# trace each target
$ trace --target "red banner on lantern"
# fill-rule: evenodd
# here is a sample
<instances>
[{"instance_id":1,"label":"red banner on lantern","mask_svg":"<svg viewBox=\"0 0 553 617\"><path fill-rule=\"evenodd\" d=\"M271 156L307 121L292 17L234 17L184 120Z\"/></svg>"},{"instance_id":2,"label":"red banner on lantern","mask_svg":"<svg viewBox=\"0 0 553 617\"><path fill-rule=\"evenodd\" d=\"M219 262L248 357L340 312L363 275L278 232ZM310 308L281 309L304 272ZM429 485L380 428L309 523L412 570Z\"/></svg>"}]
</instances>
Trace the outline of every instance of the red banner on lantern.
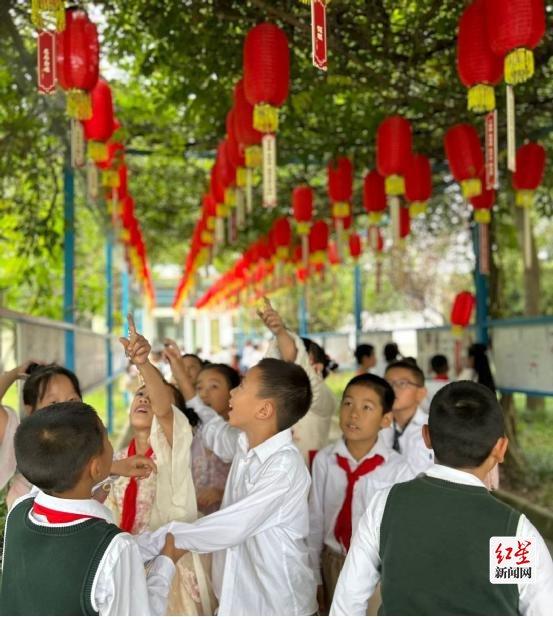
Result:
<instances>
[{"instance_id":1,"label":"red banner on lantern","mask_svg":"<svg viewBox=\"0 0 553 617\"><path fill-rule=\"evenodd\" d=\"M327 47L326 24L326 0L311 0L312 41L312 60L315 67L323 71L327 71Z\"/></svg>"},{"instance_id":2,"label":"red banner on lantern","mask_svg":"<svg viewBox=\"0 0 553 617\"><path fill-rule=\"evenodd\" d=\"M38 36L37 49L37 59L38 89L39 93L46 94L52 94L55 90L57 84L56 69L55 46L55 33L46 31L41 31Z\"/></svg>"},{"instance_id":3,"label":"red banner on lantern","mask_svg":"<svg viewBox=\"0 0 553 617\"><path fill-rule=\"evenodd\" d=\"M485 179L486 189L490 190L498 187L498 173L497 152L498 148L497 141L497 109L486 114L485 119Z\"/></svg>"}]
</instances>

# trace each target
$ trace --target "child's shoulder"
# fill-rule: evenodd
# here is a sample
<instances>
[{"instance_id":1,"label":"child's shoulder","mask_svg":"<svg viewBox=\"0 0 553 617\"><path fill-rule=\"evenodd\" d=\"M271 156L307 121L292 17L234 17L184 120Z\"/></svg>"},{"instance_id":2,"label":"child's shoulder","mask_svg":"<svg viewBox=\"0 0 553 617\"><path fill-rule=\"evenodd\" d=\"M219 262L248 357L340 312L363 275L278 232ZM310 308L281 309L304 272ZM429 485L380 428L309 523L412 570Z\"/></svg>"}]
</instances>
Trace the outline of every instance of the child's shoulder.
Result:
<instances>
[{"instance_id":1,"label":"child's shoulder","mask_svg":"<svg viewBox=\"0 0 553 617\"><path fill-rule=\"evenodd\" d=\"M329 444L317 452L314 458L313 463L318 465L327 464L335 458L335 454L341 443L343 443L343 439L340 437L339 439Z\"/></svg>"}]
</instances>

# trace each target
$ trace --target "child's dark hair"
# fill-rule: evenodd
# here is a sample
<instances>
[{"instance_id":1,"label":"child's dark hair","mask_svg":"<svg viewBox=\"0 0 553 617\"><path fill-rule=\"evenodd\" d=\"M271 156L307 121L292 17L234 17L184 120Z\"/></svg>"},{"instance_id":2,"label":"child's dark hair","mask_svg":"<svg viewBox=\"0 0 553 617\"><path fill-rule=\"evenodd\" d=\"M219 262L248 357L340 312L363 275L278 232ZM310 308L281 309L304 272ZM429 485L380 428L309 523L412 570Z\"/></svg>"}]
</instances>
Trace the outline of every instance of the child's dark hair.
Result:
<instances>
[{"instance_id":1,"label":"child's dark hair","mask_svg":"<svg viewBox=\"0 0 553 617\"><path fill-rule=\"evenodd\" d=\"M52 378L59 375L67 377L71 382L76 393L82 400L82 396L78 379L74 373L65 367L55 364L50 364L46 365L35 365L24 383L22 396L24 404L29 406L34 411L39 401L43 397Z\"/></svg>"},{"instance_id":2,"label":"child's dark hair","mask_svg":"<svg viewBox=\"0 0 553 617\"><path fill-rule=\"evenodd\" d=\"M468 356L473 358L473 368L477 375L477 382L485 386L494 393L496 392L495 382L492 374L487 355L487 346L481 343L474 343L469 347Z\"/></svg>"},{"instance_id":3,"label":"child's dark hair","mask_svg":"<svg viewBox=\"0 0 553 617\"><path fill-rule=\"evenodd\" d=\"M264 358L255 367L259 369L261 386L257 396L264 398L273 399L276 405L277 425L279 432L292 426L306 414L312 402L312 393L309 378L303 368L293 363L271 358Z\"/></svg>"},{"instance_id":4,"label":"child's dark hair","mask_svg":"<svg viewBox=\"0 0 553 617\"><path fill-rule=\"evenodd\" d=\"M368 388L374 391L379 397L384 414L391 411L395 400L395 394L393 389L387 381L376 375L367 373L356 376L349 381L344 391L342 399L346 396L348 389L353 386L360 386Z\"/></svg>"},{"instance_id":5,"label":"child's dark hair","mask_svg":"<svg viewBox=\"0 0 553 617\"><path fill-rule=\"evenodd\" d=\"M384 346L383 353L386 362L390 363L396 361L400 355L399 349L397 343L393 342L389 342Z\"/></svg>"},{"instance_id":6,"label":"child's dark hair","mask_svg":"<svg viewBox=\"0 0 553 617\"><path fill-rule=\"evenodd\" d=\"M200 419L197 413L192 409L187 407L185 399L178 387L164 379L164 383L172 389L174 397L174 404L187 418L191 426L195 427L200 424Z\"/></svg>"},{"instance_id":7,"label":"child's dark hair","mask_svg":"<svg viewBox=\"0 0 553 617\"><path fill-rule=\"evenodd\" d=\"M223 376L227 382L230 391L240 385L241 379L240 374L235 369L230 366L226 364L220 363L205 363L200 372L201 373L208 370L212 370L217 372Z\"/></svg>"},{"instance_id":8,"label":"child's dark hair","mask_svg":"<svg viewBox=\"0 0 553 617\"><path fill-rule=\"evenodd\" d=\"M421 387L424 387L425 383L425 377L423 372L413 359L409 358L408 359L404 359L393 362L387 366L385 374L387 374L390 370L398 368L409 370L416 384Z\"/></svg>"},{"instance_id":9,"label":"child's dark hair","mask_svg":"<svg viewBox=\"0 0 553 617\"><path fill-rule=\"evenodd\" d=\"M105 430L95 410L90 406L82 402L72 401L53 404L37 411L23 420L17 430L14 439L16 460L18 469L29 482L47 493L62 493L75 487L78 482L85 467L92 457L101 455L103 451L103 439Z\"/></svg>"},{"instance_id":10,"label":"child's dark hair","mask_svg":"<svg viewBox=\"0 0 553 617\"><path fill-rule=\"evenodd\" d=\"M441 354L437 354L431 357L430 364L431 368L434 373L439 374L446 374L449 370L449 365L448 360L446 356Z\"/></svg>"},{"instance_id":11,"label":"child's dark hair","mask_svg":"<svg viewBox=\"0 0 553 617\"><path fill-rule=\"evenodd\" d=\"M479 466L486 460L497 441L505 432L503 413L495 395L485 386L469 381L460 381L448 384L439 390L433 398L430 407L428 424L432 446L438 463L457 468L474 468Z\"/></svg>"},{"instance_id":12,"label":"child's dark hair","mask_svg":"<svg viewBox=\"0 0 553 617\"><path fill-rule=\"evenodd\" d=\"M314 363L323 365L322 374L323 379L326 379L330 372L337 370L338 364L331 359L320 345L314 341L306 337L302 337L302 341L307 352L313 358Z\"/></svg>"},{"instance_id":13,"label":"child's dark hair","mask_svg":"<svg viewBox=\"0 0 553 617\"><path fill-rule=\"evenodd\" d=\"M357 364L361 365L362 363L363 357L372 357L374 354L374 345L364 343L357 346L354 353L355 359L356 357Z\"/></svg>"},{"instance_id":14,"label":"child's dark hair","mask_svg":"<svg viewBox=\"0 0 553 617\"><path fill-rule=\"evenodd\" d=\"M185 353L181 356L183 359L188 358L192 358L198 362L201 368L202 367L208 362L204 360L197 355L192 353Z\"/></svg>"}]
</instances>

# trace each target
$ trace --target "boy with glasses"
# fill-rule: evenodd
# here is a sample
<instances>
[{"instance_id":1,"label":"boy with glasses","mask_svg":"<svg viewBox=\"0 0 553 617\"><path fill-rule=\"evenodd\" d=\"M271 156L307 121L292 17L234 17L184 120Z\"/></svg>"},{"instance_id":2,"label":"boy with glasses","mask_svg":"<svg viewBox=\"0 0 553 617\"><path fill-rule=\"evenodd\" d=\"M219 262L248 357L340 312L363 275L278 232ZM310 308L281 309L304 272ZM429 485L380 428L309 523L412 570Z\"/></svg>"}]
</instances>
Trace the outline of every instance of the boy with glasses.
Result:
<instances>
[{"instance_id":1,"label":"boy with glasses","mask_svg":"<svg viewBox=\"0 0 553 617\"><path fill-rule=\"evenodd\" d=\"M395 394L395 400L393 408L393 422L391 427L383 432L390 446L405 457L415 473L424 472L433 462L433 452L426 447L422 435L422 426L428 422L428 416L420 406L427 394L424 374L415 362L408 360L400 360L388 365L384 377L393 389Z\"/></svg>"}]
</instances>

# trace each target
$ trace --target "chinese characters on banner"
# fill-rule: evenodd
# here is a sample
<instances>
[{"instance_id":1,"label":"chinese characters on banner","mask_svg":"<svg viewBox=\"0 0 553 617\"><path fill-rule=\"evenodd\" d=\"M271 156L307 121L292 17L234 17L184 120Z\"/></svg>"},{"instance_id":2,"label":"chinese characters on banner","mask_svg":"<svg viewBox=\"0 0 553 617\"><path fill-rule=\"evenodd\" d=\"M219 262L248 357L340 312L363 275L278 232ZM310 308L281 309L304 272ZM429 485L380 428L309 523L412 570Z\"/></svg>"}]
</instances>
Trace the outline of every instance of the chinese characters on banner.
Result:
<instances>
[{"instance_id":1,"label":"chinese characters on banner","mask_svg":"<svg viewBox=\"0 0 553 617\"><path fill-rule=\"evenodd\" d=\"M311 13L312 35L312 60L315 67L323 71L327 71L327 47L326 24L326 0L311 0Z\"/></svg>"},{"instance_id":2,"label":"chinese characters on banner","mask_svg":"<svg viewBox=\"0 0 553 617\"><path fill-rule=\"evenodd\" d=\"M55 90L57 83L55 52L55 32L42 31L38 33L37 56L38 88L39 93L46 94L52 94Z\"/></svg>"},{"instance_id":3,"label":"chinese characters on banner","mask_svg":"<svg viewBox=\"0 0 553 617\"><path fill-rule=\"evenodd\" d=\"M498 149L497 128L497 110L494 110L485 115L485 188L488 190L498 188L498 170L497 153Z\"/></svg>"},{"instance_id":4,"label":"chinese characters on banner","mask_svg":"<svg viewBox=\"0 0 553 617\"><path fill-rule=\"evenodd\" d=\"M525 538L510 536L502 537L497 536L490 538L489 574L491 584L511 584L521 582L529 583L537 581L537 553L535 539L531 537Z\"/></svg>"}]
</instances>

